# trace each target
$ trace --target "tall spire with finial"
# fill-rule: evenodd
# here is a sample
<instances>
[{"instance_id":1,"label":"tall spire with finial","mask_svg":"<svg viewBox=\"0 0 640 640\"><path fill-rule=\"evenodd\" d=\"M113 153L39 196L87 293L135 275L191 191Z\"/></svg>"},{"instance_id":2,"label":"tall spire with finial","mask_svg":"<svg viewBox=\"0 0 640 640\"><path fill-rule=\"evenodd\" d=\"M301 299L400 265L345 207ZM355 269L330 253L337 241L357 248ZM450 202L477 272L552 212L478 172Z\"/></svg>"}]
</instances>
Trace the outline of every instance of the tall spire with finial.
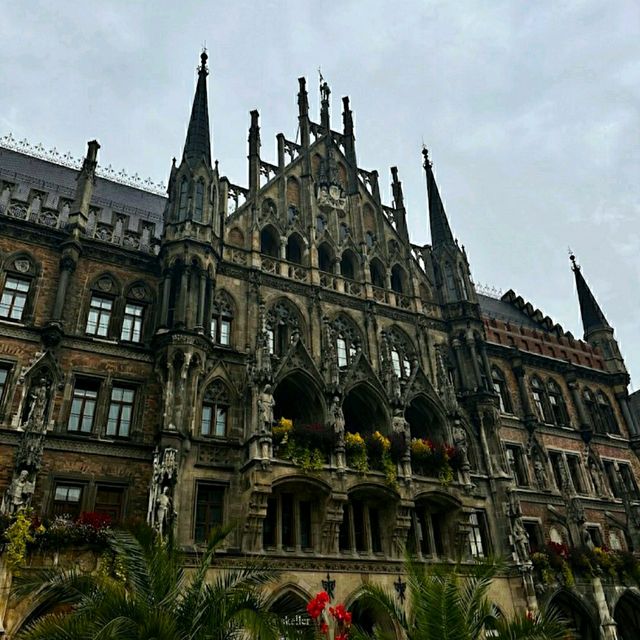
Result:
<instances>
[{"instance_id":1,"label":"tall spire with finial","mask_svg":"<svg viewBox=\"0 0 640 640\"><path fill-rule=\"evenodd\" d=\"M208 58L207 51L203 50L200 57L201 64L198 68L198 79L184 149L183 158L191 163L197 162L204 157L210 167L211 165L211 149L206 78L208 74L207 62Z\"/></svg>"},{"instance_id":2,"label":"tall spire with finial","mask_svg":"<svg viewBox=\"0 0 640 640\"><path fill-rule=\"evenodd\" d=\"M432 169L432 164L429 158L427 147L423 146L422 152L424 160L423 165L425 170L427 186L431 239L433 248L447 244L454 244L454 240L439 192Z\"/></svg>"},{"instance_id":3,"label":"tall spire with finial","mask_svg":"<svg viewBox=\"0 0 640 640\"><path fill-rule=\"evenodd\" d=\"M583 276L580 267L577 263L575 255L571 253L570 258L576 283L585 338L592 332L601 329L611 329L608 322Z\"/></svg>"}]
</instances>

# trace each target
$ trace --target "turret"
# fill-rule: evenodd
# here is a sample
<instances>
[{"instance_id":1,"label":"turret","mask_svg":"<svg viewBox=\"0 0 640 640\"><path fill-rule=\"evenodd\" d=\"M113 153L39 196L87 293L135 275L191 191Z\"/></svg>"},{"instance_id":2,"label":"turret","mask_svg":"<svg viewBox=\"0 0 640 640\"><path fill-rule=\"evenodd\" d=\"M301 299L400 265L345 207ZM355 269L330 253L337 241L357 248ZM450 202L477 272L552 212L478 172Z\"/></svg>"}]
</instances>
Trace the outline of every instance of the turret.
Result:
<instances>
[{"instance_id":1,"label":"turret","mask_svg":"<svg viewBox=\"0 0 640 640\"><path fill-rule=\"evenodd\" d=\"M88 144L87 154L83 161L82 167L78 173L74 200L69 218L69 229L75 237L85 232L89 214L89 208L95 182L97 163L97 155L100 145L96 140L91 140Z\"/></svg>"},{"instance_id":2,"label":"turret","mask_svg":"<svg viewBox=\"0 0 640 640\"><path fill-rule=\"evenodd\" d=\"M345 96L343 99L343 142L345 157L348 163L348 182L347 191L348 195L354 195L358 193L357 161L355 147L355 140L353 119L352 112L349 105L349 98Z\"/></svg>"},{"instance_id":3,"label":"turret","mask_svg":"<svg viewBox=\"0 0 640 640\"><path fill-rule=\"evenodd\" d=\"M602 352L607 369L612 373L628 373L614 334L614 330L609 324L605 316L583 276L581 268L577 263L575 256L571 255L572 270L574 274L584 332L584 339L591 345L599 348Z\"/></svg>"},{"instance_id":4,"label":"turret","mask_svg":"<svg viewBox=\"0 0 640 640\"><path fill-rule=\"evenodd\" d=\"M392 181L392 188L394 208L394 216L396 227L398 233L405 243L409 244L409 236L406 218L406 212L401 181L398 178L398 170L396 166L391 167Z\"/></svg>"}]
</instances>

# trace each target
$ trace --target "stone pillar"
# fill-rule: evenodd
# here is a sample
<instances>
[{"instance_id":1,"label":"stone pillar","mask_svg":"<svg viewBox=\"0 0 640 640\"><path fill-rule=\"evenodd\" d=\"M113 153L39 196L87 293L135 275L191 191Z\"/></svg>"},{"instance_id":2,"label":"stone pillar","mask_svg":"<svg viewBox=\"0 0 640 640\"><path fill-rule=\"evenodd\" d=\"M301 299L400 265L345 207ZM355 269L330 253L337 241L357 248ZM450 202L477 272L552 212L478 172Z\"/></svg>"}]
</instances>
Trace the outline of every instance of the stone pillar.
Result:
<instances>
[{"instance_id":1,"label":"stone pillar","mask_svg":"<svg viewBox=\"0 0 640 640\"><path fill-rule=\"evenodd\" d=\"M603 640L618 640L617 630L617 626L610 614L600 577L596 576L592 579L592 583L594 594L594 598L597 606L601 624Z\"/></svg>"},{"instance_id":2,"label":"stone pillar","mask_svg":"<svg viewBox=\"0 0 640 640\"><path fill-rule=\"evenodd\" d=\"M201 271L198 275L199 281L199 289L197 311L196 325L198 329L203 330L204 328L204 315L205 311L206 289L207 279L205 271Z\"/></svg>"},{"instance_id":3,"label":"stone pillar","mask_svg":"<svg viewBox=\"0 0 640 640\"><path fill-rule=\"evenodd\" d=\"M176 309L174 313L174 326L179 324L185 326L187 321L186 314L187 298L189 283L189 277L190 271L187 265L184 265L180 280L180 288L178 292L177 299Z\"/></svg>"},{"instance_id":4,"label":"stone pillar","mask_svg":"<svg viewBox=\"0 0 640 640\"><path fill-rule=\"evenodd\" d=\"M619 394L616 394L624 419L627 425L630 436L633 437L640 435L640 426L636 422L633 415L630 410L628 402L628 397L626 391Z\"/></svg>"},{"instance_id":5,"label":"stone pillar","mask_svg":"<svg viewBox=\"0 0 640 640\"><path fill-rule=\"evenodd\" d=\"M535 415L533 412L529 395L525 379L524 368L521 360L519 358L512 360L512 368L517 380L520 400L525 416L525 420L531 421L535 421Z\"/></svg>"},{"instance_id":6,"label":"stone pillar","mask_svg":"<svg viewBox=\"0 0 640 640\"><path fill-rule=\"evenodd\" d=\"M73 250L64 253L60 262L60 275L52 317L53 322L59 322L61 321L65 305L67 292L70 278L77 265L78 252Z\"/></svg>"},{"instance_id":7,"label":"stone pillar","mask_svg":"<svg viewBox=\"0 0 640 640\"><path fill-rule=\"evenodd\" d=\"M456 366L459 373L463 391L471 390L472 389L466 369L464 366L464 360L461 352L462 346L462 341L456 338L452 340L452 344Z\"/></svg>"},{"instance_id":8,"label":"stone pillar","mask_svg":"<svg viewBox=\"0 0 640 640\"><path fill-rule=\"evenodd\" d=\"M159 323L160 326L167 327L168 325L168 316L169 304L171 281L171 273L167 270L164 275L163 283L162 288L162 302Z\"/></svg>"}]
</instances>

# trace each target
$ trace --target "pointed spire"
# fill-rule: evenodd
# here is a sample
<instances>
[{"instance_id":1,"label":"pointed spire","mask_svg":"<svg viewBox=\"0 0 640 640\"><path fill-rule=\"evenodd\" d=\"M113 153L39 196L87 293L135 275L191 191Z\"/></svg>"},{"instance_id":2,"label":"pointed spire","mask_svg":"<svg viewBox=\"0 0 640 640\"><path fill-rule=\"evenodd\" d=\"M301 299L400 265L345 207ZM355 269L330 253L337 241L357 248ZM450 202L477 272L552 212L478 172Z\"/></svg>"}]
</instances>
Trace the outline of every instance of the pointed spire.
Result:
<instances>
[{"instance_id":1,"label":"pointed spire","mask_svg":"<svg viewBox=\"0 0 640 640\"><path fill-rule=\"evenodd\" d=\"M423 147L424 167L426 175L431 237L433 247L440 246L445 244L454 243L453 237L444 208L435 179L432 169L432 164L429 159L427 147Z\"/></svg>"},{"instance_id":2,"label":"pointed spire","mask_svg":"<svg viewBox=\"0 0 640 640\"><path fill-rule=\"evenodd\" d=\"M580 266L577 264L575 255L571 254L570 257L575 278L585 336L594 330L605 329L611 329L603 313L582 274Z\"/></svg>"},{"instance_id":3,"label":"pointed spire","mask_svg":"<svg viewBox=\"0 0 640 640\"><path fill-rule=\"evenodd\" d=\"M396 166L391 167L392 181L392 189L395 211L394 216L396 224L396 228L401 237L408 242L409 238L408 229L406 219L406 212L404 203L404 199L401 181L398 178L398 170Z\"/></svg>"},{"instance_id":4,"label":"pointed spire","mask_svg":"<svg viewBox=\"0 0 640 640\"><path fill-rule=\"evenodd\" d=\"M184 148L183 159L192 162L198 162L203 156L211 167L211 150L206 79L208 74L207 62L208 56L205 50L200 56L201 64L198 68L198 79Z\"/></svg>"},{"instance_id":5,"label":"pointed spire","mask_svg":"<svg viewBox=\"0 0 640 640\"><path fill-rule=\"evenodd\" d=\"M321 120L321 125L327 132L330 128L330 114L329 110L330 106L330 97L331 91L329 86L319 70L319 80L320 84L319 86L321 101L321 110L320 114Z\"/></svg>"}]
</instances>

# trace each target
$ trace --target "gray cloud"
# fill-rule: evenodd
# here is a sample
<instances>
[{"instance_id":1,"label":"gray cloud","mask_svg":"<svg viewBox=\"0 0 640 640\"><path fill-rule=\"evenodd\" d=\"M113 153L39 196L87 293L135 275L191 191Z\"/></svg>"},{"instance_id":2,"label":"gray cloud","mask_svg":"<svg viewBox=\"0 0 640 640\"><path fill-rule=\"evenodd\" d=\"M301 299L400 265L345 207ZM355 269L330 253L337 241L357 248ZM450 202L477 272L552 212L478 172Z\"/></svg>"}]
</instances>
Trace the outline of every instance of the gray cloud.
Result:
<instances>
[{"instance_id":1,"label":"gray cloud","mask_svg":"<svg viewBox=\"0 0 640 640\"><path fill-rule=\"evenodd\" d=\"M260 109L264 157L274 159L276 132L295 138L297 76L306 75L312 88L320 65L333 90L333 121L340 123L340 97L349 93L355 114L358 158L363 168L378 168L388 200L388 166L397 163L404 186L413 240L428 242L424 179L419 161L422 139L430 148L439 185L455 232L468 249L476 281L514 289L579 336L582 328L567 257L567 245L577 253L587 278L617 334L634 379L640 380L640 339L637 292L640 288L640 209L638 117L640 102L640 5L632 0L607 3L591 0L558 3L502 2L345 2L323 7L311 2L222 2L32 2L6 4L0 26L0 62L2 69L0 131L80 155L88 138L97 137L102 145L100 162L159 179L166 177L172 156L181 154L201 43L206 40L210 53L214 153L233 182L246 182L246 133L249 109Z\"/></svg>"}]
</instances>

